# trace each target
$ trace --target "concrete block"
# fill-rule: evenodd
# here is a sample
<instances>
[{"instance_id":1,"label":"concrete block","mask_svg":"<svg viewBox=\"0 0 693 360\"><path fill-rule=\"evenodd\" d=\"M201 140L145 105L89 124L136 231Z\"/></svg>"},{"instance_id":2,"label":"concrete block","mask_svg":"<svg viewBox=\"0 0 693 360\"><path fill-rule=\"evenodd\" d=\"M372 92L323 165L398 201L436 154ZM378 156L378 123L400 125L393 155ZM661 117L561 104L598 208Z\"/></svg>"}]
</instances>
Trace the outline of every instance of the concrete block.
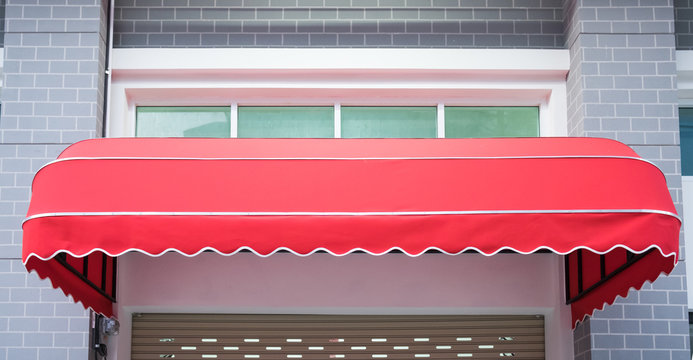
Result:
<instances>
[{"instance_id":1,"label":"concrete block","mask_svg":"<svg viewBox=\"0 0 693 360\"><path fill-rule=\"evenodd\" d=\"M685 349L684 341L686 338L685 336L663 335L655 335L655 348L660 349Z\"/></svg>"},{"instance_id":2,"label":"concrete block","mask_svg":"<svg viewBox=\"0 0 693 360\"><path fill-rule=\"evenodd\" d=\"M144 20L148 19L148 8L121 8L121 19L126 20Z\"/></svg>"},{"instance_id":3,"label":"concrete block","mask_svg":"<svg viewBox=\"0 0 693 360\"><path fill-rule=\"evenodd\" d=\"M468 9L453 9L447 8L449 9L445 9L446 15L446 19L451 20L468 20L473 19L473 11Z\"/></svg>"},{"instance_id":4,"label":"concrete block","mask_svg":"<svg viewBox=\"0 0 693 360\"><path fill-rule=\"evenodd\" d=\"M474 16L473 14L475 20L487 20L500 19L500 10L498 9L485 9L475 8L473 11Z\"/></svg>"},{"instance_id":5,"label":"concrete block","mask_svg":"<svg viewBox=\"0 0 693 360\"><path fill-rule=\"evenodd\" d=\"M338 34L338 43L341 47L341 45L348 46L357 46L364 45L365 43L365 35L361 34Z\"/></svg>"},{"instance_id":6,"label":"concrete block","mask_svg":"<svg viewBox=\"0 0 693 360\"><path fill-rule=\"evenodd\" d=\"M201 45L206 46L223 46L228 44L228 35L224 34L201 34ZM158 43L166 42L170 39L167 38L165 39L158 40ZM173 42L173 38L171 35L170 41L171 45ZM151 40L152 36L150 34L150 43L152 42Z\"/></svg>"},{"instance_id":7,"label":"concrete block","mask_svg":"<svg viewBox=\"0 0 693 360\"><path fill-rule=\"evenodd\" d=\"M684 311L684 307L680 306L676 306L672 305L673 306L663 305L653 305L654 314L655 319L687 319L688 314Z\"/></svg>"},{"instance_id":8,"label":"concrete block","mask_svg":"<svg viewBox=\"0 0 693 360\"><path fill-rule=\"evenodd\" d=\"M487 33L508 34L512 34L514 30L514 25L512 21L488 21L487 24Z\"/></svg>"},{"instance_id":9,"label":"concrete block","mask_svg":"<svg viewBox=\"0 0 693 360\"><path fill-rule=\"evenodd\" d=\"M403 33L405 29L405 22L403 21L379 21L378 24L378 31L381 33Z\"/></svg>"},{"instance_id":10,"label":"concrete block","mask_svg":"<svg viewBox=\"0 0 693 360\"><path fill-rule=\"evenodd\" d=\"M241 32L242 28L242 22L238 21L215 21L214 26L215 24L215 29L214 31L218 33L232 33Z\"/></svg>"},{"instance_id":11,"label":"concrete block","mask_svg":"<svg viewBox=\"0 0 693 360\"><path fill-rule=\"evenodd\" d=\"M366 34L365 38L366 42L366 45L370 45L385 46L392 45L392 35L386 34Z\"/></svg>"},{"instance_id":12,"label":"concrete block","mask_svg":"<svg viewBox=\"0 0 693 360\"><path fill-rule=\"evenodd\" d=\"M377 22L373 21L357 21L351 21L351 33L374 33L378 32L378 26ZM328 28L328 22L326 22L325 27L325 32L329 31Z\"/></svg>"},{"instance_id":13,"label":"concrete block","mask_svg":"<svg viewBox=\"0 0 693 360\"><path fill-rule=\"evenodd\" d=\"M84 339L84 335L80 333L54 333L54 341L56 347L64 347L77 348L85 346Z\"/></svg>"},{"instance_id":14,"label":"concrete block","mask_svg":"<svg viewBox=\"0 0 693 360\"><path fill-rule=\"evenodd\" d=\"M282 45L282 40L283 42L282 35L280 34L257 34L255 44L259 46L278 46Z\"/></svg>"},{"instance_id":15,"label":"concrete block","mask_svg":"<svg viewBox=\"0 0 693 360\"><path fill-rule=\"evenodd\" d=\"M626 341L625 346L630 349L654 349L654 337L650 335L626 335L625 337Z\"/></svg>"},{"instance_id":16,"label":"concrete block","mask_svg":"<svg viewBox=\"0 0 693 360\"><path fill-rule=\"evenodd\" d=\"M40 289L34 288L12 288L10 291L10 300L14 302L38 302L40 299Z\"/></svg>"},{"instance_id":17,"label":"concrete block","mask_svg":"<svg viewBox=\"0 0 693 360\"><path fill-rule=\"evenodd\" d=\"M35 332L39 330L39 320L36 318L16 317L12 317L14 318L9 318L9 330L19 332Z\"/></svg>"},{"instance_id":18,"label":"concrete block","mask_svg":"<svg viewBox=\"0 0 693 360\"><path fill-rule=\"evenodd\" d=\"M306 46L310 44L309 39L309 35L305 34L284 34L283 37L283 44L287 46Z\"/></svg>"},{"instance_id":19,"label":"concrete block","mask_svg":"<svg viewBox=\"0 0 693 360\"><path fill-rule=\"evenodd\" d=\"M175 8L150 8L148 14L148 20L171 20L175 19ZM227 12L229 10L221 9Z\"/></svg>"},{"instance_id":20,"label":"concrete block","mask_svg":"<svg viewBox=\"0 0 693 360\"><path fill-rule=\"evenodd\" d=\"M352 32L352 22L350 21L326 21L324 25L324 32L334 33L338 33L340 35L346 35ZM377 22L361 22L357 26L357 30L353 32L377 32Z\"/></svg>"},{"instance_id":21,"label":"concrete block","mask_svg":"<svg viewBox=\"0 0 693 360\"><path fill-rule=\"evenodd\" d=\"M85 317L73 317L69 318L69 331L74 332L79 332L84 333L89 331L89 317L87 316Z\"/></svg>"},{"instance_id":22,"label":"concrete block","mask_svg":"<svg viewBox=\"0 0 693 360\"><path fill-rule=\"evenodd\" d=\"M432 30L432 23L429 21L421 21L410 20L406 21L406 27L405 31L408 33L430 33Z\"/></svg>"},{"instance_id":23,"label":"concrete block","mask_svg":"<svg viewBox=\"0 0 693 360\"><path fill-rule=\"evenodd\" d=\"M446 13L444 9L420 9L419 12L419 19L422 20L444 20L446 17ZM428 1L430 0L426 0L424 1Z\"/></svg>"},{"instance_id":24,"label":"concrete block","mask_svg":"<svg viewBox=\"0 0 693 360\"><path fill-rule=\"evenodd\" d=\"M284 9L283 16L283 18L287 20L292 19L301 20L305 19L309 19L311 14L311 10L309 9Z\"/></svg>"},{"instance_id":25,"label":"concrete block","mask_svg":"<svg viewBox=\"0 0 693 360\"><path fill-rule=\"evenodd\" d=\"M451 21L445 21L443 22L433 22L432 25L432 32L435 33L458 33L460 28L459 22Z\"/></svg>"},{"instance_id":26,"label":"concrete block","mask_svg":"<svg viewBox=\"0 0 693 360\"><path fill-rule=\"evenodd\" d=\"M37 359L37 349L25 348L7 348L7 359L18 360L33 360Z\"/></svg>"},{"instance_id":27,"label":"concrete block","mask_svg":"<svg viewBox=\"0 0 693 360\"><path fill-rule=\"evenodd\" d=\"M85 348L76 349L72 348L74 349L68 349L68 360L82 360L87 358L88 356L88 350Z\"/></svg>"},{"instance_id":28,"label":"concrete block","mask_svg":"<svg viewBox=\"0 0 693 360\"><path fill-rule=\"evenodd\" d=\"M611 350L610 353L610 359L613 360L640 360L641 358L641 352L637 350Z\"/></svg>"},{"instance_id":29,"label":"concrete block","mask_svg":"<svg viewBox=\"0 0 693 360\"><path fill-rule=\"evenodd\" d=\"M416 34L393 34L393 45L398 46L418 46L419 42L419 36ZM448 35L446 39L447 44L450 45L450 40ZM471 44L471 35L469 41Z\"/></svg>"},{"instance_id":30,"label":"concrete block","mask_svg":"<svg viewBox=\"0 0 693 360\"><path fill-rule=\"evenodd\" d=\"M322 21L302 21L297 23L297 32L302 33L312 33L311 36L316 35L321 35L315 33L322 33L324 30L324 25ZM312 40L311 43L312 45Z\"/></svg>"},{"instance_id":31,"label":"concrete block","mask_svg":"<svg viewBox=\"0 0 693 360\"><path fill-rule=\"evenodd\" d=\"M507 7L509 8L500 8L500 19L509 20L528 20L528 10L521 8L513 8Z\"/></svg>"},{"instance_id":32,"label":"concrete block","mask_svg":"<svg viewBox=\"0 0 693 360\"><path fill-rule=\"evenodd\" d=\"M501 44L500 39L500 35L474 35L474 44L475 46L484 47L499 47Z\"/></svg>"},{"instance_id":33,"label":"concrete block","mask_svg":"<svg viewBox=\"0 0 693 360\"><path fill-rule=\"evenodd\" d=\"M28 332L23 334L23 342L24 346L29 347L49 347L54 346L53 337L53 333L32 332Z\"/></svg>"},{"instance_id":34,"label":"concrete block","mask_svg":"<svg viewBox=\"0 0 693 360\"><path fill-rule=\"evenodd\" d=\"M614 335L598 334L593 336L592 342L594 347L599 348L615 349L616 348L624 348L625 344L625 335Z\"/></svg>"},{"instance_id":35,"label":"concrete block","mask_svg":"<svg viewBox=\"0 0 693 360\"><path fill-rule=\"evenodd\" d=\"M337 14L337 18L342 19L346 19L350 20L355 19L365 19L365 14L364 9L338 9Z\"/></svg>"},{"instance_id":36,"label":"concrete block","mask_svg":"<svg viewBox=\"0 0 693 360\"><path fill-rule=\"evenodd\" d=\"M619 320L615 319L613 320L609 320L609 325L610 333L615 334L640 334L640 322L637 320ZM631 306L630 304L626 306ZM625 305L624 308L625 311Z\"/></svg>"},{"instance_id":37,"label":"concrete block","mask_svg":"<svg viewBox=\"0 0 693 360\"><path fill-rule=\"evenodd\" d=\"M175 15L175 19L190 20L201 19L201 9L197 8L176 8ZM238 18L233 16L235 15L238 16L242 14L252 14L254 19L254 10L238 10L234 9L230 12L231 18Z\"/></svg>"},{"instance_id":38,"label":"concrete block","mask_svg":"<svg viewBox=\"0 0 693 360\"><path fill-rule=\"evenodd\" d=\"M269 22L267 21L243 21L243 32L248 33L265 33L269 32Z\"/></svg>"},{"instance_id":39,"label":"concrete block","mask_svg":"<svg viewBox=\"0 0 693 360\"><path fill-rule=\"evenodd\" d=\"M421 46L432 47L444 47L446 44L446 39L444 35L434 34L419 34L419 41Z\"/></svg>"},{"instance_id":40,"label":"concrete block","mask_svg":"<svg viewBox=\"0 0 693 360\"><path fill-rule=\"evenodd\" d=\"M627 21L610 21L611 28L611 32L616 33L622 33L626 34L631 33L641 33L641 24L637 22Z\"/></svg>"},{"instance_id":41,"label":"concrete block","mask_svg":"<svg viewBox=\"0 0 693 360\"><path fill-rule=\"evenodd\" d=\"M596 9L597 20L603 21L624 20L626 19L626 13L624 8L616 7L604 7Z\"/></svg>"},{"instance_id":42,"label":"concrete block","mask_svg":"<svg viewBox=\"0 0 693 360\"><path fill-rule=\"evenodd\" d=\"M233 46L252 45L254 44L255 40L255 36L251 34L229 34L229 45Z\"/></svg>"},{"instance_id":43,"label":"concrete block","mask_svg":"<svg viewBox=\"0 0 693 360\"><path fill-rule=\"evenodd\" d=\"M231 10L225 8L217 7L215 8L203 8L202 11L202 16L201 14L202 19L212 19L216 20L221 19L228 19L229 17L229 13ZM150 19L151 17L151 9L150 11Z\"/></svg>"},{"instance_id":44,"label":"concrete block","mask_svg":"<svg viewBox=\"0 0 693 360\"><path fill-rule=\"evenodd\" d=\"M670 334L687 335L689 334L689 325L687 320L682 320L684 321L671 321L669 325L670 329Z\"/></svg>"},{"instance_id":45,"label":"concrete block","mask_svg":"<svg viewBox=\"0 0 693 360\"><path fill-rule=\"evenodd\" d=\"M44 360L63 359L67 359L68 355L68 349L62 348L38 348L39 353L38 360Z\"/></svg>"}]
</instances>

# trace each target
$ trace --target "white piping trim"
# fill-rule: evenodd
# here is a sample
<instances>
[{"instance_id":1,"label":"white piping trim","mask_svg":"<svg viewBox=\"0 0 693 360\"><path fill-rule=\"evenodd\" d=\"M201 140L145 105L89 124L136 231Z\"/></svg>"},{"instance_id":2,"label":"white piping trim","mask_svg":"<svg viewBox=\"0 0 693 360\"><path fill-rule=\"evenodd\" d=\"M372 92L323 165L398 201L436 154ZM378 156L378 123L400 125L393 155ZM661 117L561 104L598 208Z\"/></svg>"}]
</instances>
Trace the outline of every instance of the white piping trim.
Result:
<instances>
[{"instance_id":1,"label":"white piping trim","mask_svg":"<svg viewBox=\"0 0 693 360\"><path fill-rule=\"evenodd\" d=\"M318 252L324 252L334 256L341 257L356 252L361 252L376 256L380 256L394 251L398 251L403 253L410 257L417 257L429 251L436 251L448 255L458 255L464 252L470 251L474 251L485 256L492 256L504 250L510 250L517 253L525 255L531 254L541 250L548 250L559 255L566 255L580 249L588 250L599 255L605 254L617 248L623 248L633 253L640 254L655 248L665 257L677 256L675 251L666 255L658 245L652 245L640 251L637 251L623 244L617 244L602 253L586 246L577 246L567 251L563 252L558 251L548 246L540 246L530 251L521 251L508 246L501 247L490 253L486 253L475 247L467 247L457 252L448 252L437 247L428 247L418 253L410 253L399 247L392 247L382 252L377 253L360 248L354 248L344 253L339 254L322 247L316 248L307 253L300 253L286 247L279 247L267 254L262 254L248 246L242 246L232 252L224 253L213 247L205 247L198 250L197 252L189 254L175 248L168 248L158 253L152 253L143 249L135 248L130 248L118 253L112 253L100 248L95 248L84 254L75 254L67 250L60 250L56 251L51 255L45 258L33 253L28 254L24 263L25 265L32 256L44 261L48 260L60 253L65 253L78 258L87 256L96 251L100 251L112 257L116 257L129 252L138 252L153 257L159 257L169 252L174 252L187 257L193 257L207 251L211 251L223 256L231 256L242 251L249 251L260 257L266 258L278 252L285 251L301 257L306 257Z\"/></svg>"},{"instance_id":2,"label":"white piping trim","mask_svg":"<svg viewBox=\"0 0 693 360\"><path fill-rule=\"evenodd\" d=\"M66 212L44 213L32 215L23 220L22 225L32 219L48 217L85 216L405 216L428 215L482 215L505 214L575 214L598 213L644 213L665 215L673 217L682 222L681 218L676 214L666 211L650 209L558 209L554 210L478 210L456 211L404 211L382 212L373 211L353 212L314 212L308 211L284 212L276 211L254 212L187 212L183 211L179 212L175 211L168 212L158 211L139 211L91 212Z\"/></svg>"},{"instance_id":3,"label":"white piping trim","mask_svg":"<svg viewBox=\"0 0 693 360\"><path fill-rule=\"evenodd\" d=\"M80 157L58 158L50 163L74 160L420 160L458 160L470 160L517 159L554 159L587 158L614 159L624 159L645 161L652 164L651 161L638 157L613 155L518 155L514 156L424 156L360 157L158 157L154 156L150 157Z\"/></svg>"},{"instance_id":4,"label":"white piping trim","mask_svg":"<svg viewBox=\"0 0 693 360\"><path fill-rule=\"evenodd\" d=\"M659 169L654 163L644 158L627 156L593 155L558 155L554 156L460 156L420 157L297 157L293 158L289 157L207 157L203 158L199 157L79 157L59 158L41 166L36 173L53 164L66 161L83 160L196 160L209 161L232 160L236 161L247 160L331 160L430 160L484 160L539 159L618 159L642 161L651 165Z\"/></svg>"}]
</instances>

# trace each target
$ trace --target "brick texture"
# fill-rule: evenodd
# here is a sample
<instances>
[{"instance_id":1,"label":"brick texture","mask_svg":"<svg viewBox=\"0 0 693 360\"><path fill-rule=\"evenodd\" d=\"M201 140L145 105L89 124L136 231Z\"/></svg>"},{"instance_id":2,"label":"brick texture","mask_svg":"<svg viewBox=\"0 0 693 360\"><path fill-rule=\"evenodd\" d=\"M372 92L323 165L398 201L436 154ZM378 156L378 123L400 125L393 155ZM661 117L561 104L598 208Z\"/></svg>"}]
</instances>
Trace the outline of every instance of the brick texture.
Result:
<instances>
[{"instance_id":1,"label":"brick texture","mask_svg":"<svg viewBox=\"0 0 693 360\"><path fill-rule=\"evenodd\" d=\"M665 174L673 200L681 214L681 177L678 128L678 100L676 90L674 11L672 1L642 2L601 2L582 0L566 1L564 9L566 46L571 50L571 68L568 79L569 135L613 138L630 145L642 156L655 163ZM627 297L618 299L613 305L595 313L591 320L574 333L576 359L669 359L690 358L688 341L685 278L685 261L681 261L670 276L660 278L652 284L645 284L642 291L632 290ZM583 346L589 336L591 348ZM683 242L680 253L684 253Z\"/></svg>"},{"instance_id":2,"label":"brick texture","mask_svg":"<svg viewBox=\"0 0 693 360\"><path fill-rule=\"evenodd\" d=\"M79 304L75 304L59 290L53 289L49 281L41 280L34 273L28 274L21 262L21 223L27 211L33 174L43 165L54 158L68 145L79 140L101 135L102 120L105 47L105 14L102 0L8 0L1 9L6 12L2 104L2 116L0 122L0 359L63 359L86 358L88 342L88 312Z\"/></svg>"},{"instance_id":3,"label":"brick texture","mask_svg":"<svg viewBox=\"0 0 693 360\"><path fill-rule=\"evenodd\" d=\"M693 50L693 1L689 0L674 0L675 8L675 28L677 49L684 50Z\"/></svg>"},{"instance_id":4,"label":"brick texture","mask_svg":"<svg viewBox=\"0 0 693 360\"><path fill-rule=\"evenodd\" d=\"M152 1L126 0L116 2L114 40L115 47L348 47L501 48L563 48L562 0L495 1L491 0L212 0L206 1L184 0L158 0Z\"/></svg>"}]
</instances>

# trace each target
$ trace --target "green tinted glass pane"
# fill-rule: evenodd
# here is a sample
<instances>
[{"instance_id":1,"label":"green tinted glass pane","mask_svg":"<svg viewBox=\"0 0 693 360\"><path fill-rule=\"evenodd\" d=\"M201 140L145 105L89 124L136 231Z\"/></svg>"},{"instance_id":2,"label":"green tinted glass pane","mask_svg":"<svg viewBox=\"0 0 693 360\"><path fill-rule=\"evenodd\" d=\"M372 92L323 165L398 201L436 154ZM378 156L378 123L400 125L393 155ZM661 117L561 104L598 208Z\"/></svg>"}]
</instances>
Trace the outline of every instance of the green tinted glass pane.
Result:
<instances>
[{"instance_id":1,"label":"green tinted glass pane","mask_svg":"<svg viewBox=\"0 0 693 360\"><path fill-rule=\"evenodd\" d=\"M230 107L137 107L136 136L141 137L206 137L225 138L230 136Z\"/></svg>"},{"instance_id":2,"label":"green tinted glass pane","mask_svg":"<svg viewBox=\"0 0 693 360\"><path fill-rule=\"evenodd\" d=\"M682 169L682 175L687 176L693 176L693 108L681 108L679 111L680 135L680 145Z\"/></svg>"},{"instance_id":3,"label":"green tinted glass pane","mask_svg":"<svg viewBox=\"0 0 693 360\"><path fill-rule=\"evenodd\" d=\"M468 138L507 137L534 137L539 136L539 107L445 107L445 138Z\"/></svg>"},{"instance_id":4,"label":"green tinted glass pane","mask_svg":"<svg viewBox=\"0 0 693 360\"><path fill-rule=\"evenodd\" d=\"M436 138L436 121L437 109L433 107L341 107L341 133L343 138Z\"/></svg>"},{"instance_id":5,"label":"green tinted glass pane","mask_svg":"<svg viewBox=\"0 0 693 360\"><path fill-rule=\"evenodd\" d=\"M238 107L238 137L247 138L329 138L334 137L334 107Z\"/></svg>"}]
</instances>

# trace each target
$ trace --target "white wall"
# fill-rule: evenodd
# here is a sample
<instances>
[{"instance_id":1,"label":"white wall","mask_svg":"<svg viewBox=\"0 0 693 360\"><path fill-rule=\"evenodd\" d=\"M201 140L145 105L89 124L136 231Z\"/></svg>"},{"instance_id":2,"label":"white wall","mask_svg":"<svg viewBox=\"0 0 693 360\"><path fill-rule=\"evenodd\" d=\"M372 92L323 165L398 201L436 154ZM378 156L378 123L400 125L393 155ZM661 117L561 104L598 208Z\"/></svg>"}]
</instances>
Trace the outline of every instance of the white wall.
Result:
<instances>
[{"instance_id":1,"label":"white wall","mask_svg":"<svg viewBox=\"0 0 693 360\"><path fill-rule=\"evenodd\" d=\"M305 257L288 254L275 254L265 259L246 252L227 257L208 252L191 258L174 253L155 258L136 253L123 255L119 261L118 316L121 322L121 333L117 338L117 353L112 359L127 359L129 355L129 322L132 312L177 312L355 314L541 314L546 316L546 335L547 359L563 359L572 357L572 336L569 307L563 303L562 258L553 254L498 254L490 257L474 254L452 256L441 254L427 254L414 258L401 254L377 256L358 254L337 257L327 254L315 254Z\"/></svg>"}]
</instances>

